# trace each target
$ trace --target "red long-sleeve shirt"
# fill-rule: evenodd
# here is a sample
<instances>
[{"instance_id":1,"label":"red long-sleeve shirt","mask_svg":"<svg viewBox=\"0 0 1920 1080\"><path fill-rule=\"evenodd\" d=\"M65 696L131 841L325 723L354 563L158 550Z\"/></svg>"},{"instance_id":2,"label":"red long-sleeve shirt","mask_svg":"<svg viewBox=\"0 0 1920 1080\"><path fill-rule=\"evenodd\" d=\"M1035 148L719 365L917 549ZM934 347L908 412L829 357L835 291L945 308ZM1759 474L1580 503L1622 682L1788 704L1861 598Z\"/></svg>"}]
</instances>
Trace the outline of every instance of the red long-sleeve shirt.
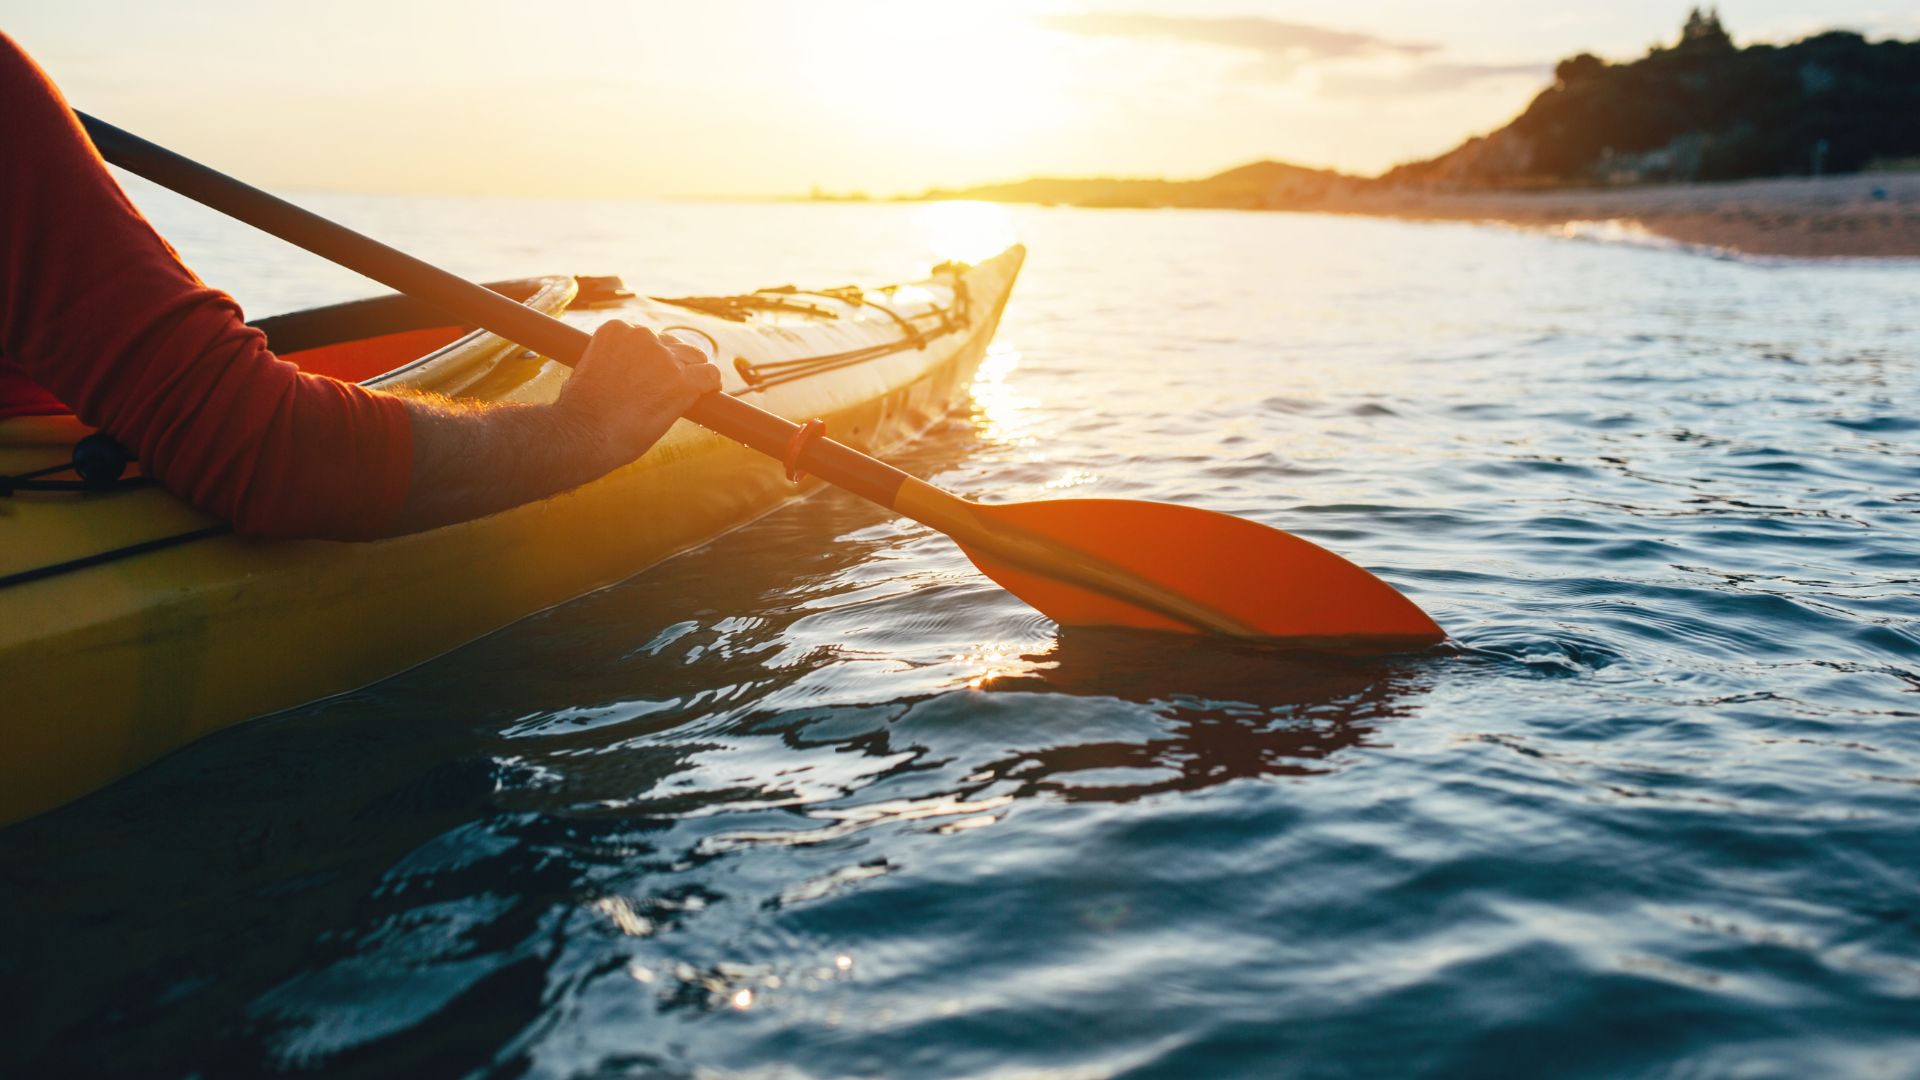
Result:
<instances>
[{"instance_id":1,"label":"red long-sleeve shirt","mask_svg":"<svg viewBox=\"0 0 1920 1080\"><path fill-rule=\"evenodd\" d=\"M131 448L150 477L248 535L363 539L385 534L398 518L411 478L411 424L401 401L348 383L303 372L272 354L262 333L247 326L233 298L202 284L124 195L54 85L12 39L0 32L0 417L69 411Z\"/></svg>"}]
</instances>

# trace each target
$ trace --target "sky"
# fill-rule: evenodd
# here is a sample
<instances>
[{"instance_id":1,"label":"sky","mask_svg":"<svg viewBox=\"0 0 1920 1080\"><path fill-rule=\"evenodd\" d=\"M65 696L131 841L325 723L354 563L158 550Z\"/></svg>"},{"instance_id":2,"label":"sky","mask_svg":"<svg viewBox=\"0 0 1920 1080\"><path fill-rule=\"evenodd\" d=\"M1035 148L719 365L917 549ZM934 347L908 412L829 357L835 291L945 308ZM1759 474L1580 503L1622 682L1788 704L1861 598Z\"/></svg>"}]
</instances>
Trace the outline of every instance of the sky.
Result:
<instances>
[{"instance_id":1,"label":"sky","mask_svg":"<svg viewBox=\"0 0 1920 1080\"><path fill-rule=\"evenodd\" d=\"M1555 60L1585 50L1619 61L1674 38L1690 4L1665 0L1345 0L1338 4L1285 0L967 0L942 4L917 0L569 0L562 4L346 0L294 4L256 0L0 0L0 24L47 69L75 106L263 186L287 190L608 197L733 197L854 191L886 195L1043 175L1199 177L1262 158L1364 173L1442 152L1513 117L1547 82ZM1720 10L1736 41L1784 41L1836 25L1878 36L1920 37L1920 14L1908 0L1733 0Z\"/></svg>"}]
</instances>

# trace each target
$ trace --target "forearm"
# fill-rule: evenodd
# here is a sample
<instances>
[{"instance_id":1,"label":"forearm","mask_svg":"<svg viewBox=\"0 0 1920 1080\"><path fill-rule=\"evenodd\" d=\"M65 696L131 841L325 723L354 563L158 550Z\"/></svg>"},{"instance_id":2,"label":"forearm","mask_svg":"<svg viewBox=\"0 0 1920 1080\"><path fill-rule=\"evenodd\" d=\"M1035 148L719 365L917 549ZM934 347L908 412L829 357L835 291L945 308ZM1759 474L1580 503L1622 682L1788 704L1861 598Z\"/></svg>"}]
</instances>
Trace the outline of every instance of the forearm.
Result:
<instances>
[{"instance_id":1,"label":"forearm","mask_svg":"<svg viewBox=\"0 0 1920 1080\"><path fill-rule=\"evenodd\" d=\"M412 532L485 515L579 486L635 459L652 447L699 396L720 390L720 373L697 348L659 340L652 332L614 319L600 326L554 403L549 405L473 404L432 396L401 397L410 415L413 448L411 485L393 532Z\"/></svg>"},{"instance_id":2,"label":"forearm","mask_svg":"<svg viewBox=\"0 0 1920 1080\"><path fill-rule=\"evenodd\" d=\"M605 428L578 410L559 404L474 404L432 395L402 395L412 426L412 483L393 532L401 535L482 516L574 488L625 464L666 433L676 417L647 402L635 403L640 439L619 442L607 436Z\"/></svg>"}]
</instances>

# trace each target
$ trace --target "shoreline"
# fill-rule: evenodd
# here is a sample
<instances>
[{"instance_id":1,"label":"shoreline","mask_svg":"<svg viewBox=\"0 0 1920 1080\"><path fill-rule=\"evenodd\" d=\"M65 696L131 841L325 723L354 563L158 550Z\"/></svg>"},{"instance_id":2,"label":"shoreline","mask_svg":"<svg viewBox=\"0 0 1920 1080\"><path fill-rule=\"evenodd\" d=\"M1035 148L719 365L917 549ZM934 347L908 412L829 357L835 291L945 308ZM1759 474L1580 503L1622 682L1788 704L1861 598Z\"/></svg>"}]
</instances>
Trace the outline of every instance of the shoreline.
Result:
<instances>
[{"instance_id":1,"label":"shoreline","mask_svg":"<svg viewBox=\"0 0 1920 1080\"><path fill-rule=\"evenodd\" d=\"M1614 188L1522 190L1449 190L1337 177L1261 190L1239 190L1226 197L1178 192L1114 198L1105 188L1134 181L1038 181L989 189L962 189L880 199L809 197L800 202L922 202L972 199L1007 204L1078 206L1091 209L1221 209L1339 214L1412 220L1493 223L1532 229L1564 230L1570 235L1643 236L1699 250L1768 258L1847 259L1920 258L1920 172L1889 172ZM1075 192L1041 194L1016 190L1040 183L1087 185L1092 202Z\"/></svg>"},{"instance_id":2,"label":"shoreline","mask_svg":"<svg viewBox=\"0 0 1920 1080\"><path fill-rule=\"evenodd\" d=\"M1530 227L1604 226L1612 222L1684 245L1765 257L1822 258L1920 258L1920 173L1852 174L1819 179L1781 178L1726 183L1533 192L1441 192L1407 188L1359 189L1331 194L1318 206L1300 205L1296 209L1416 220L1493 222Z\"/></svg>"}]
</instances>

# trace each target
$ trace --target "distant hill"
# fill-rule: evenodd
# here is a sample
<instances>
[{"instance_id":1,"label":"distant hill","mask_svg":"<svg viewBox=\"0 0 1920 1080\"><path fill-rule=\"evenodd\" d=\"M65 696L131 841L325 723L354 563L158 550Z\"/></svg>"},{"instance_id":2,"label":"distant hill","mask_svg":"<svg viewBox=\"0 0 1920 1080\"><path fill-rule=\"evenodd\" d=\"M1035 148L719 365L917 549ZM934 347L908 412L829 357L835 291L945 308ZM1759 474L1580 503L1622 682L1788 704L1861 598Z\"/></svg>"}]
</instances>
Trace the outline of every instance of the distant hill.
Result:
<instances>
[{"instance_id":1,"label":"distant hill","mask_svg":"<svg viewBox=\"0 0 1920 1080\"><path fill-rule=\"evenodd\" d=\"M1706 181L1847 172L1920 157L1920 42L1869 42L1857 33L1833 30L1787 45L1736 46L1715 13L1695 9L1674 46L1653 48L1644 58L1614 65L1584 53L1557 64L1554 81L1509 125L1434 159L1397 166L1382 178L1389 183L1473 188L1528 187Z\"/></svg>"},{"instance_id":2,"label":"distant hill","mask_svg":"<svg viewBox=\"0 0 1920 1080\"><path fill-rule=\"evenodd\" d=\"M1285 208L1312 203L1355 181L1339 173L1263 160L1199 180L1085 178L1081 179L1043 178L955 190L934 189L919 198L931 200L961 199L1099 207L1189 207L1263 209Z\"/></svg>"}]
</instances>

